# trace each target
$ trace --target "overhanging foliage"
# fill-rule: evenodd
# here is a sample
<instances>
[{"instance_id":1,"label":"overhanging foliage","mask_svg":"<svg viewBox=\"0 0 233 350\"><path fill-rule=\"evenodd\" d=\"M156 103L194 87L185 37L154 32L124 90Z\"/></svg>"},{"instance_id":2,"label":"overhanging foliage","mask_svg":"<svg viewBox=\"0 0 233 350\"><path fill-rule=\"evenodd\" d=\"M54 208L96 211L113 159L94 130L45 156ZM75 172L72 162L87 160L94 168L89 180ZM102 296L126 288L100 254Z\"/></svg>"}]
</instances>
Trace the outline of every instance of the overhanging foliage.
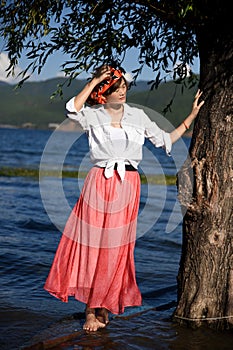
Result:
<instances>
[{"instance_id":1,"label":"overhanging foliage","mask_svg":"<svg viewBox=\"0 0 233 350\"><path fill-rule=\"evenodd\" d=\"M61 67L64 73L71 79L75 78L83 71L90 71L95 67L103 63L113 63L118 66L123 64L126 53L133 48L138 48L138 63L133 72L136 78L141 72L144 66L150 67L153 72L153 82L152 87L157 87L164 77L164 72L168 74L177 61L184 63L174 73L174 77L183 80L186 64L192 64L194 58L198 56L198 52L193 23L196 24L196 11L193 5L193 1L143 1L125 2L121 0L78 1L70 0L53 1L37 0L32 1L26 0L22 1L16 0L14 1L2 1L1 5L0 16L1 23L0 32L5 39L5 49L8 53L11 64L8 69L9 74L14 73L14 68L18 63L21 56L25 51L29 63L26 69L21 73L23 82L34 72L40 73L48 58L59 51L69 58Z\"/></svg>"}]
</instances>

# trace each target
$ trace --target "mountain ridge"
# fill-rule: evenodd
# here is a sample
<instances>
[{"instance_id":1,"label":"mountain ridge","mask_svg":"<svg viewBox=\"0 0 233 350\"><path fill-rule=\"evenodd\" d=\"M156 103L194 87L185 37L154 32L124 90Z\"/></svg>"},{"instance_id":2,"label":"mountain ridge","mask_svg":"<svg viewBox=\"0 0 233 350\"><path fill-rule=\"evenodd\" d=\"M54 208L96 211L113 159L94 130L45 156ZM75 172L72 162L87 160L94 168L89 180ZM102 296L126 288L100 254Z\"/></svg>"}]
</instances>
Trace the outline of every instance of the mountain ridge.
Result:
<instances>
[{"instance_id":1,"label":"mountain ridge","mask_svg":"<svg viewBox=\"0 0 233 350\"><path fill-rule=\"evenodd\" d=\"M65 114L65 104L67 100L78 93L86 83L86 80L73 80L69 86L66 78L53 78L44 81L32 82L25 82L21 88L16 88L16 86L5 83L0 85L0 125L13 125L17 127L27 126L38 128L47 128L50 123L58 124L62 122L66 119ZM190 112L193 98L196 90L196 85L190 89L185 89L180 85L172 81L162 83L156 90L150 90L150 86L147 81L141 80L131 87L128 93L127 102L151 109L153 110L150 117L155 121L156 113L153 117L153 111L156 111L164 116L163 110L170 102L173 96L175 95L174 101L172 105L171 110L166 113L165 117L172 125L177 126L186 116ZM63 97L58 95L51 99L51 97L61 84L63 87Z\"/></svg>"}]
</instances>

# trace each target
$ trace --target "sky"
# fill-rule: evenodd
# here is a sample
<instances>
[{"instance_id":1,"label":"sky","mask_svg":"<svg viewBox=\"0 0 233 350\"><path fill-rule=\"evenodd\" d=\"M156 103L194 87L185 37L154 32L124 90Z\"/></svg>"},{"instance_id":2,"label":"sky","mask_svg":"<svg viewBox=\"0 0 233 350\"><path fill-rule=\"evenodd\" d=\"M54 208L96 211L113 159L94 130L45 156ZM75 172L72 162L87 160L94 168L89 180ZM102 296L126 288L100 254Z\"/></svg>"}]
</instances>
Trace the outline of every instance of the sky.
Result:
<instances>
[{"instance_id":1,"label":"sky","mask_svg":"<svg viewBox=\"0 0 233 350\"><path fill-rule=\"evenodd\" d=\"M49 57L46 64L39 75L35 73L31 76L30 81L43 81L52 78L62 76L61 66L67 58L63 53L57 53ZM9 65L9 60L7 54L4 50L4 45L0 43L0 81L7 82L11 84L15 84L21 79L17 79L16 76L27 66L28 62L25 56L22 57L18 65L15 70L15 77L9 76L11 77L6 77L7 73L6 70ZM122 67L128 72L131 72L138 67L137 60L137 56L136 49L129 52ZM141 75L138 78L138 80L153 80L153 75L152 71L148 68L144 68ZM194 73L199 73L199 61L197 58L191 68ZM90 76L85 73L79 76L80 79L85 79Z\"/></svg>"}]
</instances>

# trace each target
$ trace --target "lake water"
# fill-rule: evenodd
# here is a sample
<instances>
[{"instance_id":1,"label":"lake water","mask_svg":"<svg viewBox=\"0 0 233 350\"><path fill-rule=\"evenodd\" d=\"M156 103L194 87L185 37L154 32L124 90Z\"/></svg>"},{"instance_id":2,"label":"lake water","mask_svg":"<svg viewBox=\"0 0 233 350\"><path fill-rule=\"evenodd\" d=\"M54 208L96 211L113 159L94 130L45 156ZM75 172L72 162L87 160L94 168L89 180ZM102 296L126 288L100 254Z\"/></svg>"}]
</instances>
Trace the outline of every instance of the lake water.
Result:
<instances>
[{"instance_id":1,"label":"lake water","mask_svg":"<svg viewBox=\"0 0 233 350\"><path fill-rule=\"evenodd\" d=\"M53 349L115 349L119 350L132 349L172 349L181 350L232 349L233 335L226 333L217 333L204 329L195 331L179 326L173 322L171 317L176 304L176 278L179 266L181 243L182 218L177 200L176 186L168 186L147 184L142 187L135 254L137 281L143 296L143 306L139 308L128 308L123 316L111 316L111 321L107 328L92 334L87 334L82 330L84 305L70 297L69 303L62 303L43 290L43 286L51 265L57 245L61 236L61 232L70 211L77 199L83 183L83 178L40 177L40 181L31 177L1 177L0 179L0 193L1 213L0 218L1 294L0 325L1 329L0 350L22 349L32 344L44 343L44 347L32 346L31 349L44 349L51 348L51 339L72 335L73 339L61 339ZM86 137L79 133L58 131L14 129L0 129L0 166L36 169L59 169L87 171L90 167ZM190 139L182 139L174 147L171 157L166 156L163 150L154 148L147 142L144 147L144 159L141 164L140 171L146 174L165 174L174 175L185 160Z\"/></svg>"}]
</instances>

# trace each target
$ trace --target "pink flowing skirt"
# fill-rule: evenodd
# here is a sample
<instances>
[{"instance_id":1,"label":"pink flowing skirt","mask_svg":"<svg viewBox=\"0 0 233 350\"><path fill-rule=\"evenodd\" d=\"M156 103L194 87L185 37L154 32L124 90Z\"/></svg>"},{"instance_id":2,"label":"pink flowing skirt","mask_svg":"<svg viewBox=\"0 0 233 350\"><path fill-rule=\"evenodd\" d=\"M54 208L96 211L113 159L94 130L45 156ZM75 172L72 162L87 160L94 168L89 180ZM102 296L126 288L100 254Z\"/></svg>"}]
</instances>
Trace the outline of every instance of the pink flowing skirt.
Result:
<instances>
[{"instance_id":1,"label":"pink flowing skirt","mask_svg":"<svg viewBox=\"0 0 233 350\"><path fill-rule=\"evenodd\" d=\"M136 306L141 305L141 294L137 285L135 276L134 253L137 219L140 195L140 178L137 171L126 171L125 178L121 183L118 173L114 170L114 176L108 179L104 178L104 168L93 167L87 176L79 199L73 209L64 229L52 266L44 287L49 293L67 303L69 296L73 296L78 300L93 308L105 308L114 314L123 313L126 306Z\"/></svg>"}]
</instances>

